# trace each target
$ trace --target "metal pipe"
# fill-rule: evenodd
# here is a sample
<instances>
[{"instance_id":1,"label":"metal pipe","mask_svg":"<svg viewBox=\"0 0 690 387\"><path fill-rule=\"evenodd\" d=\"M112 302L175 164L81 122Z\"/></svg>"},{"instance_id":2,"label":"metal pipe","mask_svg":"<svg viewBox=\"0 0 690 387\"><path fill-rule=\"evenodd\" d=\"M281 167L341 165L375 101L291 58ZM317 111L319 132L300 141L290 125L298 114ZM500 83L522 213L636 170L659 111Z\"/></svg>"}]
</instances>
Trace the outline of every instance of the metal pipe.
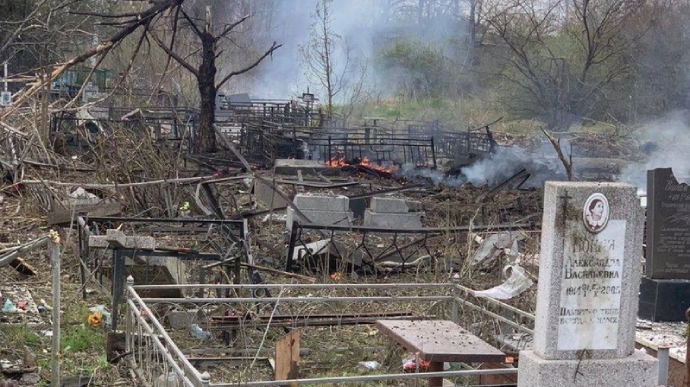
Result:
<instances>
[{"instance_id":1,"label":"metal pipe","mask_svg":"<svg viewBox=\"0 0 690 387\"><path fill-rule=\"evenodd\" d=\"M53 331L51 353L51 379L52 377L51 387L57 387L60 385L60 342L61 338L60 317L60 307L61 280L60 273L61 263L59 238L51 239L48 246L51 265L52 277L52 291L53 293L52 314Z\"/></svg>"},{"instance_id":2,"label":"metal pipe","mask_svg":"<svg viewBox=\"0 0 690 387\"><path fill-rule=\"evenodd\" d=\"M200 381L201 379L201 373L193 367L184 354L180 350L157 319L156 319L154 314L136 292L132 286L127 286L127 292L131 295L131 299L127 301L135 315L139 323L144 322L143 327L148 328L154 340L158 339L147 322L143 320L140 310L145 311L150 318L152 324L163 338L167 345L161 348L166 348L165 353L167 357L171 357L170 352L174 353L179 358L180 362L184 365L184 369L192 372L194 379ZM139 303L139 307L135 305Z\"/></svg>"},{"instance_id":3,"label":"metal pipe","mask_svg":"<svg viewBox=\"0 0 690 387\"><path fill-rule=\"evenodd\" d=\"M533 334L534 331L524 326L502 316L487 310L468 301L456 297L455 302L459 302L466 306L470 308L481 312L496 319L505 323L517 329L529 334Z\"/></svg>"},{"instance_id":4,"label":"metal pipe","mask_svg":"<svg viewBox=\"0 0 690 387\"><path fill-rule=\"evenodd\" d=\"M435 169L437 168L437 164L435 148L434 141L434 137L431 137L430 142L431 140L431 149L433 164L432 168Z\"/></svg>"},{"instance_id":5,"label":"metal pipe","mask_svg":"<svg viewBox=\"0 0 690 387\"><path fill-rule=\"evenodd\" d=\"M240 225L245 223L241 220L206 219L173 218L150 218L116 217L89 217L88 222L121 222L144 223L191 223L214 224L229 224Z\"/></svg>"},{"instance_id":6,"label":"metal pipe","mask_svg":"<svg viewBox=\"0 0 690 387\"><path fill-rule=\"evenodd\" d=\"M658 383L659 386L668 386L669 366L669 354L670 346L664 345L659 345L657 348L657 358L659 366Z\"/></svg>"},{"instance_id":7,"label":"metal pipe","mask_svg":"<svg viewBox=\"0 0 690 387\"><path fill-rule=\"evenodd\" d=\"M453 299L448 296L404 296L402 297L281 297L245 298L142 298L145 302L152 303L161 303L184 304L189 303L209 305L207 304L214 304L239 303L245 302L249 303L264 302L279 302L283 303L296 302L352 302L375 301L447 301Z\"/></svg>"},{"instance_id":8,"label":"metal pipe","mask_svg":"<svg viewBox=\"0 0 690 387\"><path fill-rule=\"evenodd\" d=\"M418 379L427 379L435 377L439 377L443 378L450 377L476 376L483 375L502 375L517 374L518 368L506 368L504 369L472 370L444 371L440 372L409 373L391 374L367 375L344 377L311 378L299 379L262 381L252 382L241 382L210 384L210 387L258 387L280 385L284 386L294 384L294 385L336 383L339 384L343 383L364 382L387 380Z\"/></svg>"},{"instance_id":9,"label":"metal pipe","mask_svg":"<svg viewBox=\"0 0 690 387\"><path fill-rule=\"evenodd\" d=\"M142 326L153 342L158 348L162 355L180 378L185 381L185 384L191 384L197 386L201 384L201 374L190 364L185 355L183 363L184 368L180 367L170 353L162 343L157 335L143 317L131 298L127 303L138 324ZM186 372L188 369L193 376L198 376L198 379L191 379L187 378ZM174 344L171 340L169 343L166 340L166 344ZM189 367L186 365L185 360L189 365Z\"/></svg>"},{"instance_id":10,"label":"metal pipe","mask_svg":"<svg viewBox=\"0 0 690 387\"><path fill-rule=\"evenodd\" d=\"M136 285L132 288L136 290L171 289L192 289L201 287L211 289L235 289L237 290L265 288L276 289L285 288L286 290L293 289L358 289L356 288L370 289L374 288L379 289L423 288L430 289L442 289L447 288L451 290L452 284L444 283L415 283L383 284L379 283L371 284L346 284L341 283L337 284L189 284L167 285Z\"/></svg>"},{"instance_id":11,"label":"metal pipe","mask_svg":"<svg viewBox=\"0 0 690 387\"><path fill-rule=\"evenodd\" d=\"M483 300L487 302L501 307L515 313L520 315L533 321L535 320L535 316L529 313L505 303L492 298L483 298ZM461 290L468 294L474 295L474 290L458 284L454 286L456 286Z\"/></svg>"},{"instance_id":12,"label":"metal pipe","mask_svg":"<svg viewBox=\"0 0 690 387\"><path fill-rule=\"evenodd\" d=\"M307 223L297 225L302 229L325 230L330 230L348 232L361 232L396 233L434 233L457 232L480 231L505 231L516 230L535 229L541 226L539 223L505 224L482 226L440 227L435 227L411 229L393 229L381 227L348 226L330 225L319 225Z\"/></svg>"}]
</instances>

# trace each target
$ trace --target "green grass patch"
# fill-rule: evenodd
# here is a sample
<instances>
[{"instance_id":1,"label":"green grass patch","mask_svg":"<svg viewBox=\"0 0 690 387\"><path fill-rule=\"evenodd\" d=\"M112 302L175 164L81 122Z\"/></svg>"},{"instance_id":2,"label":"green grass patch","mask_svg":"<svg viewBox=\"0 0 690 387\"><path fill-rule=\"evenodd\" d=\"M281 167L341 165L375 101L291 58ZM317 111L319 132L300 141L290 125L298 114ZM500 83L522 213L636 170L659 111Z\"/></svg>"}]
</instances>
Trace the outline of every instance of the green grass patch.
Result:
<instances>
[{"instance_id":1,"label":"green grass patch","mask_svg":"<svg viewBox=\"0 0 690 387\"><path fill-rule=\"evenodd\" d=\"M3 340L5 348L13 348L17 349L21 348L25 345L33 350L40 349L46 339L49 340L48 338L44 338L34 331L27 325L4 325L0 324L0 336Z\"/></svg>"},{"instance_id":2,"label":"green grass patch","mask_svg":"<svg viewBox=\"0 0 690 387\"><path fill-rule=\"evenodd\" d=\"M62 348L64 354L68 354L70 352L93 351L103 351L105 347L105 337L104 332L100 329L96 329L89 327L84 323L79 325L65 327L62 334L63 340L61 340Z\"/></svg>"}]
</instances>

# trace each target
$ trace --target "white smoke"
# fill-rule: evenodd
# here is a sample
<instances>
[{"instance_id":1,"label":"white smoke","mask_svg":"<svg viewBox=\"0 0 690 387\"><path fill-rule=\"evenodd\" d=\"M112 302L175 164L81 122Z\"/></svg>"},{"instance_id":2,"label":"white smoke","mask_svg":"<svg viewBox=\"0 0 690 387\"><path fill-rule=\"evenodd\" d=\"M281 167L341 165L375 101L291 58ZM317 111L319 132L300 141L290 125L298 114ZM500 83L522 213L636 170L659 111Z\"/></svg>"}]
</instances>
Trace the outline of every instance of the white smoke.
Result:
<instances>
[{"instance_id":1,"label":"white smoke","mask_svg":"<svg viewBox=\"0 0 690 387\"><path fill-rule=\"evenodd\" d=\"M659 119L645 124L636 134L641 144L642 150L646 152L648 156L643 162L629 164L622 170L619 181L628 183L637 186L639 191L646 192L647 186L646 178L648 170L659 168L672 168L675 176L679 181L686 181L690 174L690 158L687 154L690 150L690 123L687 116L687 112L674 111Z\"/></svg>"},{"instance_id":2,"label":"white smoke","mask_svg":"<svg viewBox=\"0 0 690 387\"><path fill-rule=\"evenodd\" d=\"M399 170L399 174L411 181L429 182L437 186L457 187L466 184L470 184L474 186L486 186L493 187L505 181L525 169L530 176L521 188L540 187L548 180L561 180L565 178L562 167L555 156L555 151L551 147L551 155L540 152L529 152L517 146L500 147L494 152L481 159L461 168L457 172L423 169L415 168L412 164L405 165Z\"/></svg>"},{"instance_id":3,"label":"white smoke","mask_svg":"<svg viewBox=\"0 0 690 387\"><path fill-rule=\"evenodd\" d=\"M375 64L379 49L389 46L398 39L416 39L444 51L444 55L455 61L465 56L463 51L450 46L449 42L463 40L464 25L448 8L438 6L438 14L424 24L417 23L415 12L404 11L419 5L412 1L397 2L386 16L385 9L387 2L378 0L337 0L329 3L332 21L333 42L339 47L335 49L333 61L336 73L341 73L346 63L350 70L350 77L344 81L351 84L358 81L360 69L366 69L366 87L381 84L384 79L389 82L385 90L393 95L397 88L396 80L389 77L392 69L380 69ZM325 100L324 90L309 80L306 74L306 67L299 49L301 45L306 45L310 38L310 26L315 20L313 16L319 0L279 0L271 2L271 22L262 26L262 31L249 31L262 36L264 46L268 47L274 41L284 45L277 50L259 67L254 70L251 79L229 85L232 93L247 92L254 97L283 99L299 96L309 87L321 100ZM350 46L349 56L343 48L346 43ZM400 77L400 82L404 82L406 78ZM341 98L345 98L345 93L341 93Z\"/></svg>"}]
</instances>

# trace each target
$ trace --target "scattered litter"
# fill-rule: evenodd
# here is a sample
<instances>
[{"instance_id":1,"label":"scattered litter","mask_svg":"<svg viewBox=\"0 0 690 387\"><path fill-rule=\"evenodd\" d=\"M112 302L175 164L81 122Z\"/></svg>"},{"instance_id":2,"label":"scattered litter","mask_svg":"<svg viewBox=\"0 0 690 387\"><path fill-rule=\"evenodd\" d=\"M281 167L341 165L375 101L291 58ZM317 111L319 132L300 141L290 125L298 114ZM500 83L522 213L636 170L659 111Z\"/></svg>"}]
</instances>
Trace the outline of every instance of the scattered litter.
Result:
<instances>
[{"instance_id":1,"label":"scattered litter","mask_svg":"<svg viewBox=\"0 0 690 387\"><path fill-rule=\"evenodd\" d=\"M504 300L510 299L520 294L531 287L533 285L533 281L525 274L524 268L516 265L507 265L503 270L504 276L508 276L508 270L511 270L510 275L504 283L498 286L488 289L480 291L475 291L474 294L477 297L487 297Z\"/></svg>"},{"instance_id":2,"label":"scattered litter","mask_svg":"<svg viewBox=\"0 0 690 387\"><path fill-rule=\"evenodd\" d=\"M371 371L379 369L381 366L380 362L374 361L361 361L363 362L358 362L358 370L362 371Z\"/></svg>"},{"instance_id":3,"label":"scattered litter","mask_svg":"<svg viewBox=\"0 0 690 387\"><path fill-rule=\"evenodd\" d=\"M190 216L191 212L190 207L190 203L187 201L186 201L182 203L182 204L179 208L179 213L180 217L186 218Z\"/></svg>"},{"instance_id":4,"label":"scattered litter","mask_svg":"<svg viewBox=\"0 0 690 387\"><path fill-rule=\"evenodd\" d=\"M262 220L262 222L266 222L269 221L269 217L272 222L286 222L287 220L287 214L279 213L272 213L274 214L269 214L265 216Z\"/></svg>"},{"instance_id":5,"label":"scattered litter","mask_svg":"<svg viewBox=\"0 0 690 387\"><path fill-rule=\"evenodd\" d=\"M211 338L211 333L207 331L205 331L197 324L192 324L190 328L190 334L194 337L200 340L205 341Z\"/></svg>"},{"instance_id":6,"label":"scattered litter","mask_svg":"<svg viewBox=\"0 0 690 387\"><path fill-rule=\"evenodd\" d=\"M77 199L79 198L94 199L98 198L98 196L87 191L81 187L78 187L76 190L69 194L70 197Z\"/></svg>"},{"instance_id":7,"label":"scattered litter","mask_svg":"<svg viewBox=\"0 0 690 387\"><path fill-rule=\"evenodd\" d=\"M0 299L0 319L3 323L16 324L39 324L44 322L40 315L36 304L28 287L24 285L0 285L2 296Z\"/></svg>"},{"instance_id":8,"label":"scattered litter","mask_svg":"<svg viewBox=\"0 0 690 387\"><path fill-rule=\"evenodd\" d=\"M44 299L40 299L39 304L45 308L47 310L52 311L52 307L48 305Z\"/></svg>"},{"instance_id":9,"label":"scattered litter","mask_svg":"<svg viewBox=\"0 0 690 387\"><path fill-rule=\"evenodd\" d=\"M429 370L430 362L420 359L419 358L418 354L411 354L403 359L402 363L404 372L415 372L419 369L419 372L426 372ZM446 367L447 363L444 363L444 368Z\"/></svg>"},{"instance_id":10,"label":"scattered litter","mask_svg":"<svg viewBox=\"0 0 690 387\"><path fill-rule=\"evenodd\" d=\"M97 328L102 326L103 322L102 316L101 313L95 312L93 312L88 316L87 321L90 326L93 327Z\"/></svg>"},{"instance_id":11,"label":"scattered litter","mask_svg":"<svg viewBox=\"0 0 690 387\"><path fill-rule=\"evenodd\" d=\"M297 260L301 260L309 255L330 254L331 252L331 240L327 239L314 242L308 243L306 245L295 247L293 251L293 259Z\"/></svg>"},{"instance_id":12,"label":"scattered litter","mask_svg":"<svg viewBox=\"0 0 690 387\"><path fill-rule=\"evenodd\" d=\"M93 315L99 314L102 321L106 326L110 326L111 324L111 316L110 312L108 312L104 305L97 305L90 308L89 309L90 312L93 312L92 316Z\"/></svg>"},{"instance_id":13,"label":"scattered litter","mask_svg":"<svg viewBox=\"0 0 690 387\"><path fill-rule=\"evenodd\" d=\"M478 235L474 235L474 240L480 245L473 255L471 261L473 265L480 265L485 267L489 266L501 256L501 254L505 254L510 260L510 262L515 262L519 255L517 241L525 238L523 234L514 232L504 232L492 234L485 238Z\"/></svg>"},{"instance_id":14,"label":"scattered litter","mask_svg":"<svg viewBox=\"0 0 690 387\"><path fill-rule=\"evenodd\" d=\"M11 300L9 298L5 300L5 301L2 308L2 311L6 313L12 313L17 312L17 309Z\"/></svg>"}]
</instances>

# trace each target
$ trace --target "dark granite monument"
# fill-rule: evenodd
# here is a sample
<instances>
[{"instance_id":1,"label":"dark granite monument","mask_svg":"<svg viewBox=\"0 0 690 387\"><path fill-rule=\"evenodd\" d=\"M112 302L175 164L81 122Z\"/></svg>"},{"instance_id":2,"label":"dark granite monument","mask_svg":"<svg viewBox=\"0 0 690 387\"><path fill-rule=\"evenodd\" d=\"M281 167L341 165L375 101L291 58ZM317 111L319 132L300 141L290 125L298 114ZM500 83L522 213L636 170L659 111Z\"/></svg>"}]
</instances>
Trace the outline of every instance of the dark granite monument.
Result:
<instances>
[{"instance_id":1,"label":"dark granite monument","mask_svg":"<svg viewBox=\"0 0 690 387\"><path fill-rule=\"evenodd\" d=\"M640 290L639 317L653 321L686 321L685 312L690 306L690 186L677 181L670 168L661 168L648 171L647 182L646 264Z\"/></svg>"}]
</instances>

